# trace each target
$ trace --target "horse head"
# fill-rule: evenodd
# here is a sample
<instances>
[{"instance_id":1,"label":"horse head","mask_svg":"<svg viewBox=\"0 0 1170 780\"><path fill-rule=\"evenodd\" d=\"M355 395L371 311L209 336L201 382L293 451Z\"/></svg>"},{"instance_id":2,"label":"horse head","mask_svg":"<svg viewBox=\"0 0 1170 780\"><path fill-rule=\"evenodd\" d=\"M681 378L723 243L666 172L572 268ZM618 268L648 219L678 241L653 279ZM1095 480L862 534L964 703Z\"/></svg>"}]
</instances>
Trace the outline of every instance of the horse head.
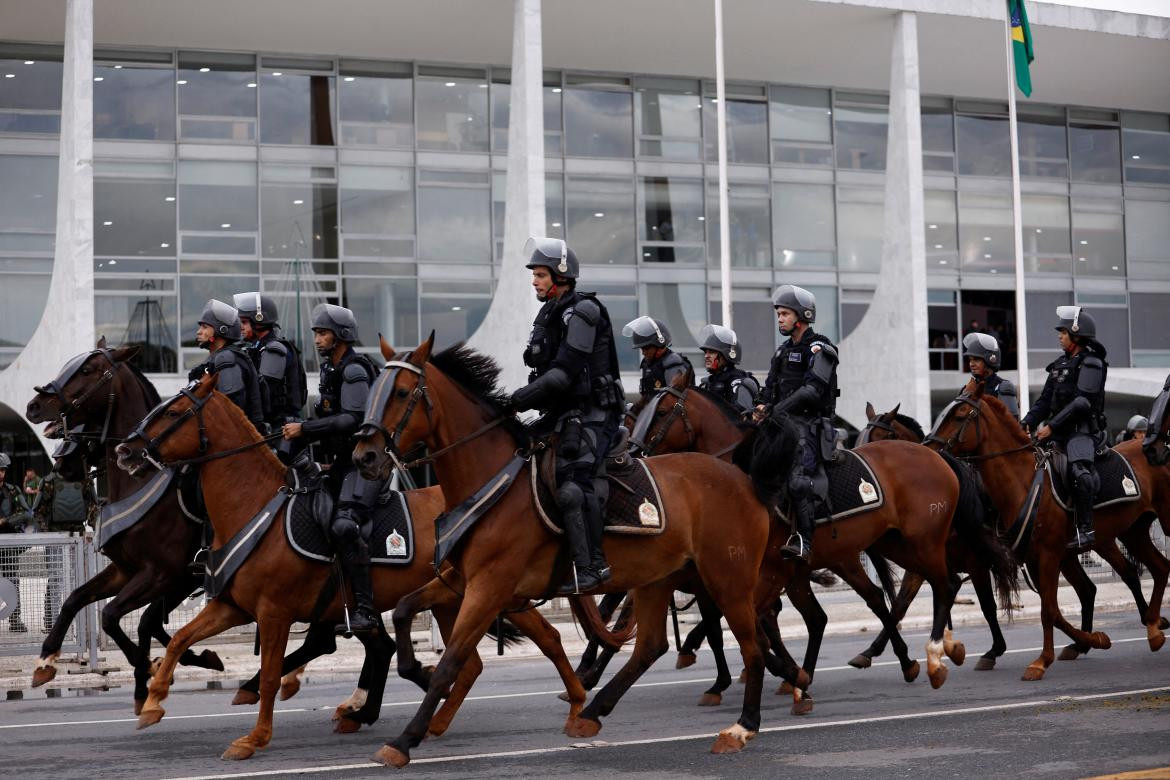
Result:
<instances>
[{"instance_id":1,"label":"horse head","mask_svg":"<svg viewBox=\"0 0 1170 780\"><path fill-rule=\"evenodd\" d=\"M56 378L46 384L34 387L36 394L27 404L25 417L31 424L49 423L44 433L51 438L64 433L64 429L80 425L101 426L112 412L113 398L119 394L125 366L139 351L137 344L110 349L106 347L103 339L95 350L78 355L66 362Z\"/></svg>"},{"instance_id":2,"label":"horse head","mask_svg":"<svg viewBox=\"0 0 1170 780\"><path fill-rule=\"evenodd\" d=\"M432 330L429 338L412 351L401 356L379 335L381 352L387 363L370 390L364 418L358 433L359 440L352 457L362 476L368 479L387 479L396 463L401 463L401 453L427 438L431 432L433 400L427 389L425 368L433 350L435 334Z\"/></svg>"},{"instance_id":3,"label":"horse head","mask_svg":"<svg viewBox=\"0 0 1170 780\"><path fill-rule=\"evenodd\" d=\"M218 375L210 374L205 376L196 384L185 388L150 411L134 430L116 449L118 467L135 477L151 464L161 469L175 463L205 455L210 445L205 418L205 409L212 399Z\"/></svg>"},{"instance_id":4,"label":"horse head","mask_svg":"<svg viewBox=\"0 0 1170 780\"><path fill-rule=\"evenodd\" d=\"M917 422L905 415L900 415L900 403L891 410L880 414L876 413L872 404L867 401L866 410L868 423L858 436L855 446L878 441L889 440L898 440L918 443L923 441L923 435Z\"/></svg>"},{"instance_id":5,"label":"horse head","mask_svg":"<svg viewBox=\"0 0 1170 780\"><path fill-rule=\"evenodd\" d=\"M924 443L934 449L947 451L955 455L985 454L989 451L1007 451L1013 448L1024 449L1029 443L1029 439L1005 405L997 399L985 394L985 384L971 379L958 396L942 410Z\"/></svg>"}]
</instances>

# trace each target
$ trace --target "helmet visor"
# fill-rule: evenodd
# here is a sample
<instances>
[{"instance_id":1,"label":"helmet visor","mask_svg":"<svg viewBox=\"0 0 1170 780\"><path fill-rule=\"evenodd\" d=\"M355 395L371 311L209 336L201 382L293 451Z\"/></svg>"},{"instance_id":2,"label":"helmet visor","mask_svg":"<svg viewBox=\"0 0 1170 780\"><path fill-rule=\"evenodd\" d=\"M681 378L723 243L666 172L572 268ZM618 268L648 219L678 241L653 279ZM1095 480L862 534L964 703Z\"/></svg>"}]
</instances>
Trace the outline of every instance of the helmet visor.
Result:
<instances>
[{"instance_id":1,"label":"helmet visor","mask_svg":"<svg viewBox=\"0 0 1170 780\"><path fill-rule=\"evenodd\" d=\"M997 341L993 336L983 333L970 333L964 337L962 343L964 351L983 352L995 352L999 350L999 346Z\"/></svg>"},{"instance_id":2,"label":"helmet visor","mask_svg":"<svg viewBox=\"0 0 1170 780\"><path fill-rule=\"evenodd\" d=\"M539 253L549 260L550 267L562 272L569 270L567 261L568 253L567 243L562 239L547 237L530 237L527 241L524 248L524 257L529 259L529 268L533 265L532 258L534 254Z\"/></svg>"},{"instance_id":3,"label":"helmet visor","mask_svg":"<svg viewBox=\"0 0 1170 780\"><path fill-rule=\"evenodd\" d=\"M645 338L653 336L662 344L665 340L657 323L653 318L643 315L631 321L624 326L621 333L624 337L631 338L636 335Z\"/></svg>"},{"instance_id":4,"label":"helmet visor","mask_svg":"<svg viewBox=\"0 0 1170 780\"><path fill-rule=\"evenodd\" d=\"M1056 313L1058 318L1063 321L1071 321L1071 328L1074 332L1079 329L1079 318L1081 310L1080 306L1071 305L1057 306ZM1060 330L1063 325L1056 328Z\"/></svg>"},{"instance_id":5,"label":"helmet visor","mask_svg":"<svg viewBox=\"0 0 1170 780\"><path fill-rule=\"evenodd\" d=\"M737 341L736 334L730 329L724 326L716 324L707 324L699 331L699 341L701 344L706 342L713 337L727 347L734 346Z\"/></svg>"}]
</instances>

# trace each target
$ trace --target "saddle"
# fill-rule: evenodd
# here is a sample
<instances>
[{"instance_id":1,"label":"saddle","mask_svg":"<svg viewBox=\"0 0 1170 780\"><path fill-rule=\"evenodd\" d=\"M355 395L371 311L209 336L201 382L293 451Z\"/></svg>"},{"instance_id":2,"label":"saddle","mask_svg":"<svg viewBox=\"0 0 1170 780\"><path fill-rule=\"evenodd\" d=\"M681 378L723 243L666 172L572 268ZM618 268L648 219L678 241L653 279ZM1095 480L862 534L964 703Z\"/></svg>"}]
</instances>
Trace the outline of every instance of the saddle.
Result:
<instances>
[{"instance_id":1,"label":"saddle","mask_svg":"<svg viewBox=\"0 0 1170 780\"><path fill-rule=\"evenodd\" d=\"M664 505L657 485L643 459L632 458L629 452L629 432L623 427L605 459L601 476L607 483L609 495L603 514L606 532L627 535L659 535L665 530L667 519ZM557 535L564 534L555 500L556 442L553 438L543 454L530 461L530 478L534 501L539 516L548 530Z\"/></svg>"},{"instance_id":2,"label":"saddle","mask_svg":"<svg viewBox=\"0 0 1170 780\"><path fill-rule=\"evenodd\" d=\"M823 525L880 508L884 505L884 492L880 483L870 466L859 453L851 450L843 450L835 453L835 457L825 463L828 486L826 502L814 501L818 514L814 521L816 525ZM777 507L779 515L790 521L789 513Z\"/></svg>"},{"instance_id":3,"label":"saddle","mask_svg":"<svg viewBox=\"0 0 1170 780\"><path fill-rule=\"evenodd\" d=\"M1094 509L1136 500L1141 497L1141 488L1132 467L1124 457L1113 449L1105 448L1102 454L1099 450L1094 465L1101 484L1094 502ZM1053 447L1049 452L1047 469L1053 496L1061 507L1067 511L1072 511L1071 480L1067 455L1061 448Z\"/></svg>"}]
</instances>

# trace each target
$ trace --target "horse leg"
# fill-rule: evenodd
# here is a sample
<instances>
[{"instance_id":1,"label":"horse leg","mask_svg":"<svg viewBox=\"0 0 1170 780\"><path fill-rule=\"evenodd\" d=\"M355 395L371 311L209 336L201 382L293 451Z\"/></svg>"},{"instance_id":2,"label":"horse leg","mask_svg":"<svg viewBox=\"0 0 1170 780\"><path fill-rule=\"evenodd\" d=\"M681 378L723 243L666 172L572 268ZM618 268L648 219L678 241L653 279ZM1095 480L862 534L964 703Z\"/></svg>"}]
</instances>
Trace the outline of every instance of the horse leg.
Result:
<instances>
[{"instance_id":1,"label":"horse leg","mask_svg":"<svg viewBox=\"0 0 1170 780\"><path fill-rule=\"evenodd\" d=\"M950 612L961 583L948 572L944 561L942 571L934 573L926 578L931 586L934 610L931 634L926 646L927 662L927 673L933 689L938 689L944 684L948 674L948 670L943 660L943 654L950 655L946 649L948 642L952 642L950 625Z\"/></svg>"},{"instance_id":2,"label":"horse leg","mask_svg":"<svg viewBox=\"0 0 1170 780\"><path fill-rule=\"evenodd\" d=\"M452 593L449 587L436 578L418 589L400 599L393 612L392 620L398 652L397 669L399 676L414 683L427 692L431 687L431 674L424 669L415 655L410 634L414 616L436 604L445 603ZM419 743L415 742L407 748L407 755L410 748ZM421 708L420 714L416 716L415 721L421 716ZM443 657L447 657L445 651Z\"/></svg>"},{"instance_id":3,"label":"horse leg","mask_svg":"<svg viewBox=\"0 0 1170 780\"><path fill-rule=\"evenodd\" d=\"M159 598L151 602L143 612L140 618L138 628L138 646L145 662L145 670L141 665L135 668L134 702L144 702L147 696L147 685L149 681L149 672L154 663L151 657L152 639L156 631L162 631L163 617L167 610L165 599Z\"/></svg>"},{"instance_id":4,"label":"horse leg","mask_svg":"<svg viewBox=\"0 0 1170 780\"><path fill-rule=\"evenodd\" d=\"M565 694L570 704L569 716L566 724L576 718L584 705L586 698L586 692L581 682L572 671L560 640L560 633L534 608L533 608L510 614L509 619L540 648L543 654L553 662L566 689ZM627 609L623 608L623 615L627 615Z\"/></svg>"},{"instance_id":5,"label":"horse leg","mask_svg":"<svg viewBox=\"0 0 1170 780\"><path fill-rule=\"evenodd\" d=\"M623 695L655 661L669 650L664 617L670 600L673 596L673 587L660 583L634 591L634 609L639 628L631 656L623 666L593 698L577 717L566 725L565 732L569 737L584 738L595 736L601 729L601 718L609 714Z\"/></svg>"},{"instance_id":6,"label":"horse leg","mask_svg":"<svg viewBox=\"0 0 1170 780\"><path fill-rule=\"evenodd\" d=\"M596 666L598 652L602 644L594 638L590 637L575 672L579 678L583 679ZM607 622L624 599L626 595L625 593L613 593L604 595L598 606L598 610L602 620Z\"/></svg>"},{"instance_id":7,"label":"horse leg","mask_svg":"<svg viewBox=\"0 0 1170 780\"><path fill-rule=\"evenodd\" d=\"M154 674L149 687L149 695L140 713L137 728L141 729L159 722L166 713L161 705L169 693L170 681L180 655L194 643L218 634L229 628L251 622L252 618L238 608L213 598L194 619L176 633L168 647L161 664Z\"/></svg>"},{"instance_id":8,"label":"horse leg","mask_svg":"<svg viewBox=\"0 0 1170 780\"><path fill-rule=\"evenodd\" d=\"M33 673L32 687L38 687L54 679L56 672L56 663L66 632L81 609L99 600L113 597L122 589L127 581L126 575L114 564L110 564L89 580L71 592L62 605L61 609L42 645L40 656Z\"/></svg>"},{"instance_id":9,"label":"horse leg","mask_svg":"<svg viewBox=\"0 0 1170 780\"><path fill-rule=\"evenodd\" d=\"M475 681L482 672L483 665L477 649L473 648L467 660L459 669L454 681L444 695L444 700L442 704L431 718L427 730L427 736L440 736L447 731L455 715ZM457 616L455 603L446 605L432 605L431 613L438 624L445 642L450 635Z\"/></svg>"},{"instance_id":10,"label":"horse leg","mask_svg":"<svg viewBox=\"0 0 1170 780\"><path fill-rule=\"evenodd\" d=\"M802 616L808 633L808 640L802 667L807 674L811 685L819 655L819 650L827 623L827 616L811 587L811 581L806 577L797 576L791 579L787 585L786 592L792 604ZM791 693L783 684L777 691L777 695ZM811 705L812 698L808 697L806 692L805 700ZM775 639L779 640L779 632L777 627ZM771 626L777 625L773 619Z\"/></svg>"},{"instance_id":11,"label":"horse leg","mask_svg":"<svg viewBox=\"0 0 1170 780\"><path fill-rule=\"evenodd\" d=\"M362 724L371 725L376 722L380 714L390 664L396 649L395 643L379 619L378 630L372 635L358 634L357 636L366 651L357 687L350 701L357 705L344 710L339 705L334 715L336 733L351 733L357 731ZM333 636L331 625L328 632Z\"/></svg>"},{"instance_id":12,"label":"horse leg","mask_svg":"<svg viewBox=\"0 0 1170 780\"><path fill-rule=\"evenodd\" d=\"M906 571L901 580L898 593L891 606L891 614L895 623L901 620L918 593L924 581L922 576L914 572ZM868 648L864 650L848 662L851 666L861 669L868 668L872 665L872 659L879 656L883 653L890 637L884 626Z\"/></svg>"},{"instance_id":13,"label":"horse leg","mask_svg":"<svg viewBox=\"0 0 1170 780\"><path fill-rule=\"evenodd\" d=\"M1081 609L1081 629L1086 632L1091 632L1093 623L1095 599L1097 589L1080 562L1080 555L1073 553L1065 556L1061 562L1060 569L1066 580L1073 588L1079 598ZM1058 659L1064 661L1074 660L1079 656L1088 653L1091 648L1087 642L1075 642L1063 648Z\"/></svg>"},{"instance_id":14,"label":"horse leg","mask_svg":"<svg viewBox=\"0 0 1170 780\"><path fill-rule=\"evenodd\" d=\"M705 626L705 634L717 668L717 676L713 683L702 695L699 701L699 706L718 706L722 699L722 692L730 686L732 681L724 650L722 623L722 614L706 592L702 590L696 597L701 616L700 625Z\"/></svg>"},{"instance_id":15,"label":"horse leg","mask_svg":"<svg viewBox=\"0 0 1170 780\"><path fill-rule=\"evenodd\" d=\"M891 646L899 660L905 682L912 682L917 678L920 668L917 661L909 657L908 647L897 628L897 623L886 605L883 591L869 577L858 560L851 563L843 563L834 569L863 599L882 624L884 632L888 634Z\"/></svg>"},{"instance_id":16,"label":"horse leg","mask_svg":"<svg viewBox=\"0 0 1170 780\"><path fill-rule=\"evenodd\" d=\"M178 586L165 597L165 608L151 626L151 636L158 641L164 649L171 642L171 635L164 629L167 616L198 587L199 583L189 580ZM179 661L179 665L218 671L224 671L223 663L216 652L206 649L197 654L190 650L185 652Z\"/></svg>"},{"instance_id":17,"label":"horse leg","mask_svg":"<svg viewBox=\"0 0 1170 780\"><path fill-rule=\"evenodd\" d=\"M1146 625L1150 650L1156 652L1165 644L1165 636L1161 626L1161 606L1168 578L1170 578L1170 563L1160 552L1149 537L1148 523L1140 523L1130 528L1121 537L1128 550L1149 570L1153 579L1153 587L1149 604L1143 616L1143 621Z\"/></svg>"},{"instance_id":18,"label":"horse leg","mask_svg":"<svg viewBox=\"0 0 1170 780\"><path fill-rule=\"evenodd\" d=\"M144 646L136 644L125 634L120 625L121 618L130 612L150 603L159 590L159 573L152 568L145 568L136 573L101 611L102 630L115 641L134 669L135 687L134 709L136 714L140 713L147 692L145 687L151 673L151 663L149 655L149 640Z\"/></svg>"},{"instance_id":19,"label":"horse leg","mask_svg":"<svg viewBox=\"0 0 1170 780\"><path fill-rule=\"evenodd\" d=\"M962 585L962 579L958 574L952 571L949 578L950 589L949 587L950 601L947 607L947 626L944 632L943 642L945 655L957 666L961 666L965 662L966 652L965 645L960 641L953 639L953 628L951 613L957 595Z\"/></svg>"},{"instance_id":20,"label":"horse leg","mask_svg":"<svg viewBox=\"0 0 1170 780\"><path fill-rule=\"evenodd\" d=\"M286 648L291 621L284 618L267 618L258 623L261 648L261 696L258 716L256 724L250 733L233 741L221 757L225 759L238 760L250 758L257 749L262 749L268 745L272 737L274 704L280 681L280 664Z\"/></svg>"},{"instance_id":21,"label":"horse leg","mask_svg":"<svg viewBox=\"0 0 1170 780\"><path fill-rule=\"evenodd\" d=\"M974 570L970 572L970 578L978 599L982 613L987 623L992 636L992 646L980 659L974 668L978 671L985 671L993 669L997 660L1006 650L1006 643L998 620L997 607L991 581L990 571L984 566L972 566Z\"/></svg>"},{"instance_id":22,"label":"horse leg","mask_svg":"<svg viewBox=\"0 0 1170 780\"><path fill-rule=\"evenodd\" d=\"M310 661L336 651L336 642L333 625L323 620L311 624L300 647L285 657L280 668L282 679L280 692L281 700L286 700L299 692L299 674ZM261 671L257 671L250 679L240 685L232 701L232 705L253 704L259 701L259 691ZM285 677L293 674L293 679L286 682Z\"/></svg>"},{"instance_id":23,"label":"horse leg","mask_svg":"<svg viewBox=\"0 0 1170 780\"><path fill-rule=\"evenodd\" d=\"M585 673L581 678L581 682L586 691L590 690L597 684L612 658L619 651L608 647L602 647L599 656L596 661ZM614 625L615 630L623 629L627 625L633 614L632 602L622 593L624 600L620 611ZM567 697L563 700L568 701Z\"/></svg>"},{"instance_id":24,"label":"horse leg","mask_svg":"<svg viewBox=\"0 0 1170 780\"><path fill-rule=\"evenodd\" d=\"M700 561L700 572L713 598L722 610L729 627L739 644L747 677L740 716L735 724L719 733L711 749L712 753L738 752L758 733L760 726L760 705L764 666L761 647L763 637L759 630L759 615L762 607L775 601L774 593L767 599L763 591L757 592L754 601L744 597L745 591L753 586L748 583L731 581L725 572L721 579L706 571ZM794 711L799 703L802 688L807 688L809 679L802 669L794 684Z\"/></svg>"}]
</instances>

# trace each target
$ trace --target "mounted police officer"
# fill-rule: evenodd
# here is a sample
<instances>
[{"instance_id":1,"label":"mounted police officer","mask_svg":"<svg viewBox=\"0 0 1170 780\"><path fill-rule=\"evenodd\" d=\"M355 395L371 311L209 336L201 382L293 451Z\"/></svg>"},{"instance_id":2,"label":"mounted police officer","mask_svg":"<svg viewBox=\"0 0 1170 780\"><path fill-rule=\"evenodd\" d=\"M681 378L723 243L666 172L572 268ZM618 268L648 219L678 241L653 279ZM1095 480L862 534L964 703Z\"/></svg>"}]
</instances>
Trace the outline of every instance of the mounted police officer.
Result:
<instances>
[{"instance_id":1,"label":"mounted police officer","mask_svg":"<svg viewBox=\"0 0 1170 780\"><path fill-rule=\"evenodd\" d=\"M1154 465L1161 465L1165 463L1168 455L1166 430L1167 418L1170 413L1170 375L1168 375L1160 393L1155 399L1150 412L1147 434L1143 441L1143 450L1150 463Z\"/></svg>"},{"instance_id":2,"label":"mounted police officer","mask_svg":"<svg viewBox=\"0 0 1170 780\"><path fill-rule=\"evenodd\" d=\"M1125 428L1118 435L1115 443L1119 444L1125 441L1135 440L1140 443L1144 441L1147 435L1149 427L1149 421L1145 416L1135 414L1129 418Z\"/></svg>"},{"instance_id":3,"label":"mounted police officer","mask_svg":"<svg viewBox=\"0 0 1170 780\"><path fill-rule=\"evenodd\" d=\"M1014 417L1019 418L1018 394L1014 384L997 373L1002 364L1002 359L1000 346L994 336L979 332L972 332L965 336L962 343L963 353L969 373L979 382L983 383L985 394L998 398L1008 409Z\"/></svg>"},{"instance_id":4,"label":"mounted police officer","mask_svg":"<svg viewBox=\"0 0 1170 780\"><path fill-rule=\"evenodd\" d=\"M700 382L700 386L716 395L742 412L753 411L760 388L758 382L752 374L738 367L743 355L735 331L720 325L708 324L699 332L700 346L704 354L704 363L709 375Z\"/></svg>"},{"instance_id":5,"label":"mounted police officer","mask_svg":"<svg viewBox=\"0 0 1170 780\"><path fill-rule=\"evenodd\" d=\"M257 370L262 393L268 399L264 418L271 430L277 430L285 423L301 418L307 398L306 378L300 354L294 344L279 335L278 313L275 302L271 297L255 292L235 294L233 301L239 314L246 349Z\"/></svg>"},{"instance_id":6,"label":"mounted police officer","mask_svg":"<svg viewBox=\"0 0 1170 780\"><path fill-rule=\"evenodd\" d=\"M774 417L786 416L798 426L800 438L793 469L788 479L788 494L797 529L783 549L786 554L809 561L816 514L815 502L821 502L826 515L828 482L823 463L834 456L836 432L832 422L836 403L838 354L835 345L826 337L813 331L816 314L816 296L801 287L785 284L776 289L773 299L780 333L788 337L775 354L754 417L761 420L769 413Z\"/></svg>"},{"instance_id":7,"label":"mounted police officer","mask_svg":"<svg viewBox=\"0 0 1170 780\"><path fill-rule=\"evenodd\" d=\"M5 481L6 473L11 464L9 454L0 452L0 534L19 533L25 532L32 521L32 516L27 511L22 490L17 486ZM20 585L19 572L19 556L26 548L7 548L6 555L0 556L0 577L12 583L18 594ZM16 606L8 618L9 631L15 633L24 633L28 630L22 619L22 608L18 597Z\"/></svg>"},{"instance_id":8,"label":"mounted police officer","mask_svg":"<svg viewBox=\"0 0 1170 780\"><path fill-rule=\"evenodd\" d=\"M216 389L228 397L243 410L248 419L261 433L265 432L263 403L255 367L243 347L239 343L242 334L239 316L235 308L219 300L210 299L205 305L199 319L195 339L197 345L209 351L208 359L191 370L188 375L189 381L198 382L205 374L217 374Z\"/></svg>"},{"instance_id":9,"label":"mounted police officer","mask_svg":"<svg viewBox=\"0 0 1170 780\"><path fill-rule=\"evenodd\" d=\"M681 377L686 386L693 386L695 382L695 373L690 361L684 356L670 349L672 343L671 334L664 323L648 316L641 316L624 325L622 335L631 339L633 348L641 350L642 358L640 365L641 373L639 392L643 401L649 401L657 391L670 386Z\"/></svg>"},{"instance_id":10,"label":"mounted police officer","mask_svg":"<svg viewBox=\"0 0 1170 780\"><path fill-rule=\"evenodd\" d=\"M525 250L537 299L543 302L534 323L523 361L532 369L528 384L511 395L511 404L517 410L539 409L543 416L535 424L537 430L560 432L556 472L556 503L563 519L575 576L560 589L559 593L578 593L596 588L612 576L602 550L603 516L607 490L600 468L617 431L624 403L613 331L607 310L593 294L576 291L580 265L573 251L560 238L530 238Z\"/></svg>"},{"instance_id":11,"label":"mounted police officer","mask_svg":"<svg viewBox=\"0 0 1170 780\"><path fill-rule=\"evenodd\" d=\"M1092 511L1100 480L1094 466L1095 453L1103 443L1105 386L1107 373L1106 350L1096 339L1095 321L1083 308L1078 306L1059 306L1056 311L1059 322L1055 327L1064 354L1045 368L1049 374L1041 394L1021 424L1040 441L1048 439L1063 447L1068 459L1072 488L1076 532L1068 547L1075 550L1085 549L1094 543Z\"/></svg>"},{"instance_id":12,"label":"mounted police officer","mask_svg":"<svg viewBox=\"0 0 1170 780\"><path fill-rule=\"evenodd\" d=\"M327 482L337 501L331 526L332 536L346 574L353 588L355 607L349 626L354 633L373 632L379 625L379 615L374 611L370 571L369 537L372 530L371 510L382 487L381 483L363 478L352 463L353 437L361 422L370 388L379 370L369 358L356 352L352 346L358 339L357 323L352 310L324 302L314 308L311 318L315 347L321 359L319 399L314 408L314 418L303 422L287 422L282 429L286 441L301 438L318 443L324 460L332 464L327 472Z\"/></svg>"}]
</instances>

